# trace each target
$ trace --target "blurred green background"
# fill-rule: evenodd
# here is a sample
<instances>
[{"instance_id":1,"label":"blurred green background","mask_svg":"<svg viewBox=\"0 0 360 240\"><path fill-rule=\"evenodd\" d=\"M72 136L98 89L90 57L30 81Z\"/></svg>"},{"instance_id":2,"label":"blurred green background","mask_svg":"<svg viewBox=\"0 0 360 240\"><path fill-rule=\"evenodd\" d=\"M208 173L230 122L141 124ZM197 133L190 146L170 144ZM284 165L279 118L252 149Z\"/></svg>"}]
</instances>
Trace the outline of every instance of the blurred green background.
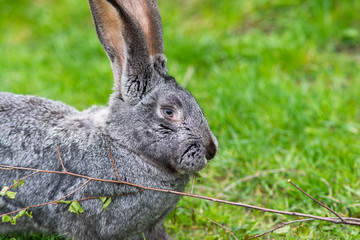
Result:
<instances>
[{"instance_id":1,"label":"blurred green background","mask_svg":"<svg viewBox=\"0 0 360 240\"><path fill-rule=\"evenodd\" d=\"M201 173L200 181L195 183L194 193L276 209L331 216L329 212L315 204L286 181L290 178L316 198L345 216L360 217L360 1L310 0L235 0L231 1L207 0L159 0L163 23L166 54L170 73L195 96L202 107L220 144L218 155ZM80 109L85 109L94 104L105 105L111 92L112 84L112 75L109 62L96 36L87 1L18 0L14 1L0 0L0 91L7 91L23 94L32 94L63 101ZM197 209L206 216L226 226L240 239L268 230L280 222L295 220L295 218L266 213L256 214L250 210L183 197L178 205ZM166 227L174 239L232 239L229 234L200 215L186 208L178 208L166 219ZM360 233L360 228L338 226L316 221L300 225L294 225L284 234L273 234L263 238L292 239L355 239ZM49 236L35 235L31 239L47 239ZM21 238L17 235L7 235L0 239Z\"/></svg>"}]
</instances>

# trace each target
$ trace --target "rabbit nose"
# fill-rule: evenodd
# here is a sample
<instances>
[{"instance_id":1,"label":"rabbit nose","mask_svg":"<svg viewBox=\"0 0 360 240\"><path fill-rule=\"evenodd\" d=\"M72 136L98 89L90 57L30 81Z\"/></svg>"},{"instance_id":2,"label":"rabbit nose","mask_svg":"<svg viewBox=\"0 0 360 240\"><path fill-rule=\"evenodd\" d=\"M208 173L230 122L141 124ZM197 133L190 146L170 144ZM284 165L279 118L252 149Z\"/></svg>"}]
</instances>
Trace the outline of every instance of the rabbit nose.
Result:
<instances>
[{"instance_id":1,"label":"rabbit nose","mask_svg":"<svg viewBox=\"0 0 360 240\"><path fill-rule=\"evenodd\" d=\"M215 156L217 152L218 148L218 142L216 138L213 134L212 132L211 134L211 138L209 143L206 147L206 159L209 160L213 159Z\"/></svg>"}]
</instances>

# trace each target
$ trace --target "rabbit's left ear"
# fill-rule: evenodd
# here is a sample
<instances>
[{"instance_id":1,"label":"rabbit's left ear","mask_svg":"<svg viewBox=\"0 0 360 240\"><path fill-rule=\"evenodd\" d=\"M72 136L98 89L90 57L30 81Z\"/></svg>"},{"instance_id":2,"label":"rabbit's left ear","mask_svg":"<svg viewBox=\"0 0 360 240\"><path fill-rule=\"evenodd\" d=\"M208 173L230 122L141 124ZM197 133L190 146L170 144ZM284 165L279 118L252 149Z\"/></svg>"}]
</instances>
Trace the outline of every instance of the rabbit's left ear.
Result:
<instances>
[{"instance_id":1,"label":"rabbit's left ear","mask_svg":"<svg viewBox=\"0 0 360 240\"><path fill-rule=\"evenodd\" d=\"M111 62L115 83L115 89L117 97L127 101L138 100L141 96L149 87L147 81L151 73L148 67L159 55L163 55L163 38L161 20L159 11L156 0L89 0L91 10L95 24L98 37L106 52Z\"/></svg>"}]
</instances>

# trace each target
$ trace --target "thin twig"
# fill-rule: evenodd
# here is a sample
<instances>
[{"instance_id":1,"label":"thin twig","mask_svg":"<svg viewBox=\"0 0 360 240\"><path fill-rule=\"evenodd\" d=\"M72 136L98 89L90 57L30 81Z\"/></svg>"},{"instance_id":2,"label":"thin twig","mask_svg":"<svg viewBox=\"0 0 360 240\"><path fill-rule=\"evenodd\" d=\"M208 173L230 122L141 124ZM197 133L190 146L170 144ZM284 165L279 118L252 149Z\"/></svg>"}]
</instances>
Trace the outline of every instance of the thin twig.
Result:
<instances>
[{"instance_id":1,"label":"thin twig","mask_svg":"<svg viewBox=\"0 0 360 240\"><path fill-rule=\"evenodd\" d=\"M116 175L119 182L121 182L121 181L117 172L117 171L114 160L112 156L111 152L109 148L107 148L111 159L112 161L113 167Z\"/></svg>"},{"instance_id":2,"label":"thin twig","mask_svg":"<svg viewBox=\"0 0 360 240\"><path fill-rule=\"evenodd\" d=\"M102 196L102 197L109 198L113 198L125 196L132 195L143 192L145 190L143 189L138 190L140 191L134 192L126 193L118 195L108 196ZM86 198L85 198L77 200L78 202L92 199L100 199L101 197L88 197Z\"/></svg>"},{"instance_id":3,"label":"thin twig","mask_svg":"<svg viewBox=\"0 0 360 240\"><path fill-rule=\"evenodd\" d=\"M296 188L303 193L312 200L321 206L328 210L334 214L344 223L346 223L346 220L333 210L329 208L329 207L317 200L311 196L297 185L289 179L288 182L290 183Z\"/></svg>"},{"instance_id":4,"label":"thin twig","mask_svg":"<svg viewBox=\"0 0 360 240\"><path fill-rule=\"evenodd\" d=\"M238 240L234 234L226 227L211 219L201 213L197 210L193 208L182 206L180 206L176 208L180 208L189 209L197 213L208 220L209 221L224 229L227 233L231 234L236 240Z\"/></svg>"},{"instance_id":5,"label":"thin twig","mask_svg":"<svg viewBox=\"0 0 360 240\"><path fill-rule=\"evenodd\" d=\"M60 153L58 148L56 144L55 145L56 149L58 154L59 160L63 169L64 172L67 172L64 166Z\"/></svg>"},{"instance_id":6,"label":"thin twig","mask_svg":"<svg viewBox=\"0 0 360 240\"><path fill-rule=\"evenodd\" d=\"M91 180L89 179L83 184L79 187L70 193L56 200L51 201L51 202L39 204L37 205L30 206L20 209L4 214L1 214L0 217L7 215L10 215L17 212L21 212L20 211L32 208L34 208L47 205L56 204L60 201L73 194L80 190L82 188L90 182Z\"/></svg>"},{"instance_id":7,"label":"thin twig","mask_svg":"<svg viewBox=\"0 0 360 240\"><path fill-rule=\"evenodd\" d=\"M255 206L239 202L233 202L214 198L205 196L187 193L171 190L154 188L150 187L143 186L136 184L123 181L119 181L104 179L96 178L69 172L65 172L45 170L34 169L30 168L18 167L4 165L0 165L0 167L4 167L17 169L21 170L36 171L47 173L64 174L86 179L94 181L98 181L112 183L118 183L148 190L154 191L175 194L195 198L202 199L214 202L230 205L248 208L272 213L285 215L302 217L311 218L328 222L331 222L335 224L343 224L356 226L360 226L360 222L351 220L346 218L342 218L348 221L344 223L341 219L340 221L336 219L328 217L322 217L314 215L295 212L277 210Z\"/></svg>"},{"instance_id":8,"label":"thin twig","mask_svg":"<svg viewBox=\"0 0 360 240\"><path fill-rule=\"evenodd\" d=\"M9 189L10 189L20 182L22 180L24 180L31 176L35 175L35 174L39 173L39 171L35 171L37 172L34 172L20 179L10 186L9 185Z\"/></svg>"},{"instance_id":9,"label":"thin twig","mask_svg":"<svg viewBox=\"0 0 360 240\"><path fill-rule=\"evenodd\" d=\"M284 223L270 230L257 235L247 239L245 240L250 240L258 238L272 232L276 231L276 230L291 224L311 221L316 220L312 218L308 218L310 219L304 219L292 221Z\"/></svg>"},{"instance_id":10,"label":"thin twig","mask_svg":"<svg viewBox=\"0 0 360 240\"><path fill-rule=\"evenodd\" d=\"M0 170L9 170L7 171L11 170L14 170L14 168L6 168L0 167Z\"/></svg>"}]
</instances>

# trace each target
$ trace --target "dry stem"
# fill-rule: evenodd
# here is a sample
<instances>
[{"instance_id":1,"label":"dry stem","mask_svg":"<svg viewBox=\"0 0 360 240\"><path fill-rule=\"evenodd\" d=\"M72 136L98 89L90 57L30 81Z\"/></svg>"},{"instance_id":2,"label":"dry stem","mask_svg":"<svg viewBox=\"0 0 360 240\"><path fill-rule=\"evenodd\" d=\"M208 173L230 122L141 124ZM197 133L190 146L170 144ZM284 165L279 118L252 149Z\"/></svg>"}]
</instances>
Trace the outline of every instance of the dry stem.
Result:
<instances>
[{"instance_id":1,"label":"dry stem","mask_svg":"<svg viewBox=\"0 0 360 240\"><path fill-rule=\"evenodd\" d=\"M324 208L328 210L334 214L344 223L346 223L346 220L343 218L337 213L324 204L320 202L311 196L297 185L294 183L289 179L288 182L292 184L292 185L303 193L312 200Z\"/></svg>"},{"instance_id":2,"label":"dry stem","mask_svg":"<svg viewBox=\"0 0 360 240\"><path fill-rule=\"evenodd\" d=\"M214 202L220 203L252 209L278 214L301 217L311 218L324 221L331 222L335 224L343 224L356 226L360 226L360 222L347 218L342 218L346 220L346 224L341 220L336 219L328 217L322 217L314 215L295 212L284 211L266 208L251 205L240 202L235 202L224 200L214 198L205 196L188 193L180 192L172 190L154 188L150 187L143 186L136 184L123 181L95 178L84 175L69 172L65 172L46 170L41 170L37 169L20 167L4 165L0 165L0 167L5 168L11 168L21 170L33 171L37 171L43 173L64 174L86 179L93 181L96 181L112 183L118 183L136 187L141 189L154 191L175 194L195 198L202 199ZM4 214L0 216L7 215L8 214Z\"/></svg>"},{"instance_id":3,"label":"dry stem","mask_svg":"<svg viewBox=\"0 0 360 240\"><path fill-rule=\"evenodd\" d=\"M200 195L193 194L191 189L191 193L187 193L164 189L153 188L123 181L121 181L116 169L115 163L109 148L108 150L117 179L118 180L111 180L91 177L89 176L73 173L66 171L65 167L61 158L59 150L56 146L62 168L63 171L55 171L21 167L4 165L0 165L0 169L5 170L19 170L32 171L32 173L19 180L23 180L38 173L64 174L86 179L88 180L79 187L70 193L56 200L50 202L27 207L7 213L1 214L0 217L22 211L23 210L42 206L46 205L55 204L80 190L91 181L96 181L128 185L139 188L139 191L113 196L107 196L110 198L140 193L145 190L161 192L180 195L220 203L252 209L278 214L301 217L305 217L308 219L302 219L284 223L270 230L258 235L252 237L248 240L260 237L266 234L288 225L300 222L304 222L318 220L330 222L336 224L340 224L356 226L360 226L360 219L356 218L344 218L324 204L315 199L290 180L287 181L318 204L337 216L337 218L333 217L323 217L314 215L295 212L291 212L272 209L255 206L239 202L233 202L214 198ZM224 229L236 239L235 235L226 227L205 216L198 211L192 208L188 208L208 219L210 221ZM283 169L277 169L271 171L259 173L250 177L252 178L264 174L283 171ZM99 197L87 197L76 201L82 201L101 198ZM228 188L232 188L231 184ZM193 181L196 180L194 176ZM10 188L14 186L14 183Z\"/></svg>"},{"instance_id":4,"label":"dry stem","mask_svg":"<svg viewBox=\"0 0 360 240\"><path fill-rule=\"evenodd\" d=\"M56 144L55 145L58 155L60 163L64 172L67 172L64 166L60 153L58 148Z\"/></svg>"}]
</instances>

